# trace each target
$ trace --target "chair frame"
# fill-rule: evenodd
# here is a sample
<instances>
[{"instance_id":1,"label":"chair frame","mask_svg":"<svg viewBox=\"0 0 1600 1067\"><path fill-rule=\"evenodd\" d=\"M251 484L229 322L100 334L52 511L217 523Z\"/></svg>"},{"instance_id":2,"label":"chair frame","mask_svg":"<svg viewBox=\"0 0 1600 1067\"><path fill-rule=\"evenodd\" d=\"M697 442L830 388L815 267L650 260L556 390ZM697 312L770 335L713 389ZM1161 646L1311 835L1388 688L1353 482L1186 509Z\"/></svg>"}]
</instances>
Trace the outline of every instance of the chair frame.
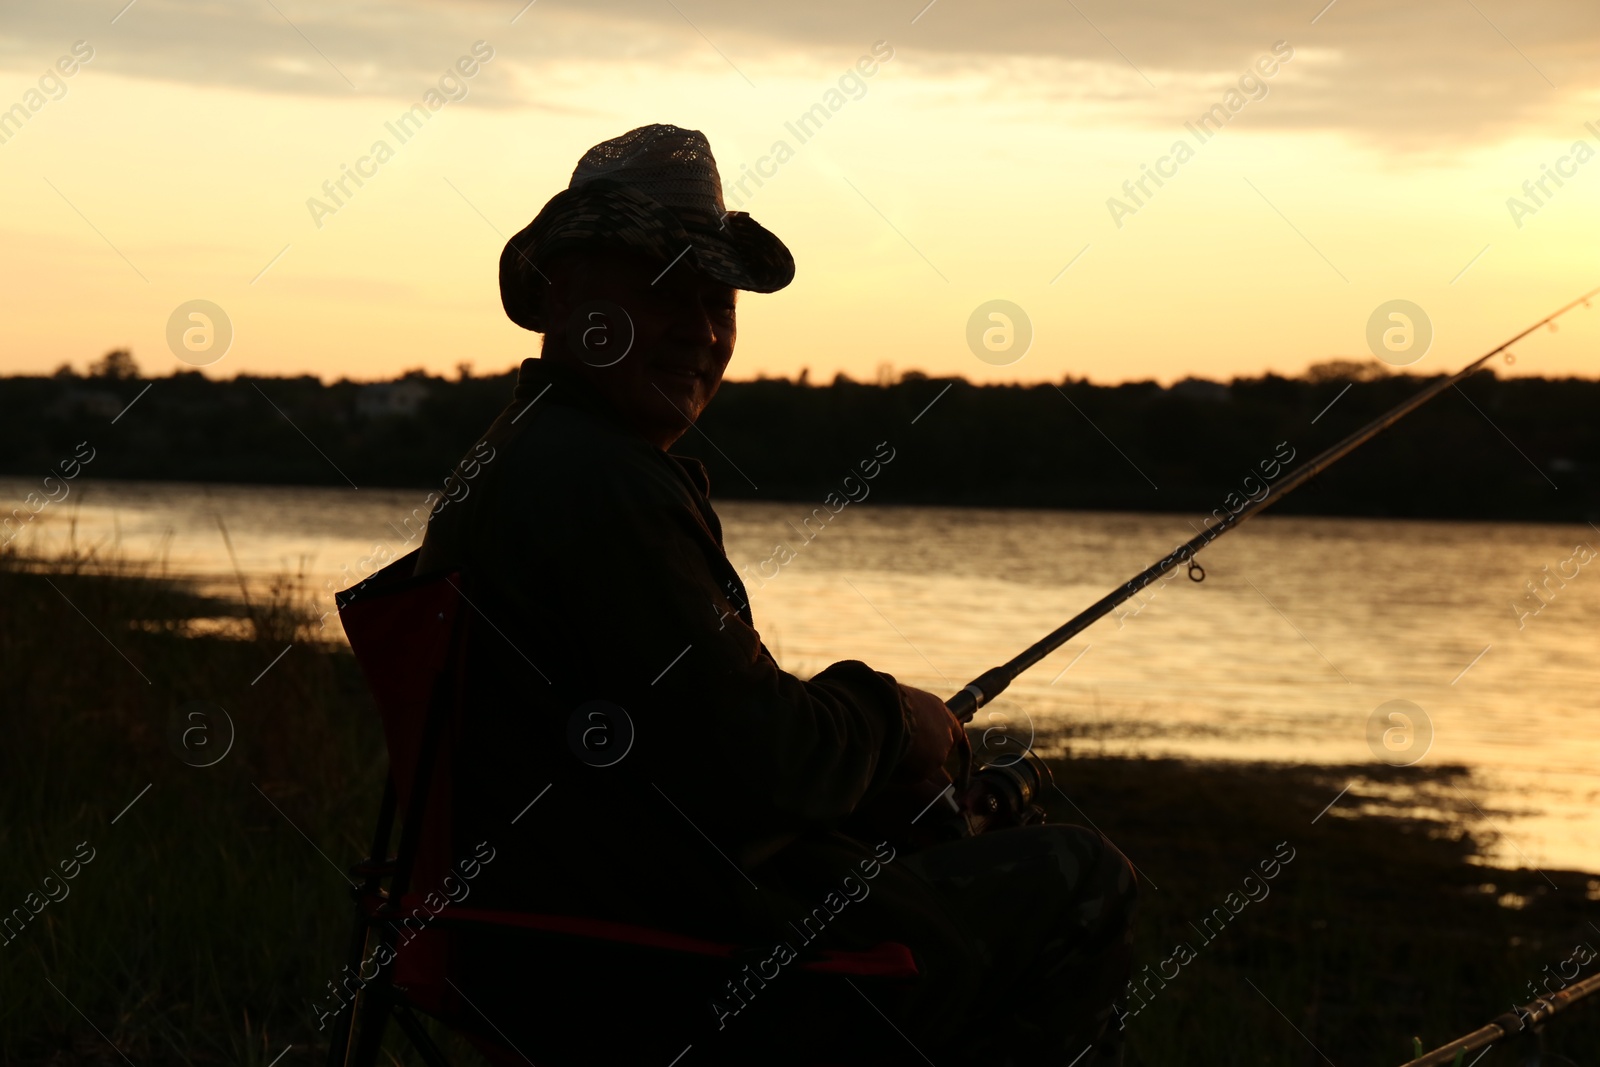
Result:
<instances>
[{"instance_id":1,"label":"chair frame","mask_svg":"<svg viewBox=\"0 0 1600 1067\"><path fill-rule=\"evenodd\" d=\"M388 959L338 1014L329 1048L328 1067L372 1067L376 1062L387 1022L391 1015L416 1050L431 1067L451 1067L427 1033L415 1010L394 983L395 939L391 921L410 886L434 772L439 738L461 691L460 659L464 651L467 629L460 608L458 574L404 577L413 567L420 550L410 554L337 597L339 611L359 601L444 580L457 590L458 598L447 624L445 667L433 681L405 812L411 815L402 821L397 853L388 854L398 808L393 766L388 774L371 845L367 857L350 868L350 874L360 882L350 890L356 904L346 961L358 974L369 942L375 934ZM375 580L378 584L369 591L365 587Z\"/></svg>"},{"instance_id":2,"label":"chair frame","mask_svg":"<svg viewBox=\"0 0 1600 1067\"><path fill-rule=\"evenodd\" d=\"M328 1067L375 1067L389 1020L393 1020L428 1067L452 1067L424 1027L420 1015L427 1014L395 980L396 920L404 915L402 903L409 891L419 853L441 742L452 712L461 705L465 692L465 655L471 629L459 572L413 576L415 551L336 597L342 618L348 607L443 581L455 590L437 619L446 624L444 657L431 685L405 803L401 806L393 750L371 844L366 857L350 867L354 916L347 948L347 969L356 973L360 987L336 1014L327 1057ZM559 938L679 958L745 959L754 950L658 929L582 917L456 908L432 921L439 929L491 929L511 937ZM920 972L908 947L887 941L869 950L811 949L798 967L812 973L891 979L915 978ZM465 1027L462 1020L440 1018L447 1026L462 1033L485 1053L511 1053L487 1034ZM369 948L387 950L375 976L368 981L360 975ZM396 819L402 822L397 849L389 853Z\"/></svg>"}]
</instances>

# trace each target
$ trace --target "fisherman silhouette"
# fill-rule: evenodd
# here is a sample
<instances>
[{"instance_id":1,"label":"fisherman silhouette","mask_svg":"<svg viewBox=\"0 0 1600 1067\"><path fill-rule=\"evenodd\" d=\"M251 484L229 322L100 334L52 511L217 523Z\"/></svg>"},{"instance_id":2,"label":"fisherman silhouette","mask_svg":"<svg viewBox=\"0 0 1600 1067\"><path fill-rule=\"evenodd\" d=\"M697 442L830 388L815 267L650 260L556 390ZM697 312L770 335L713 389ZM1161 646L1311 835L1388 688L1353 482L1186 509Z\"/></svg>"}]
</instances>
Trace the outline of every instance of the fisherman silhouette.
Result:
<instances>
[{"instance_id":1,"label":"fisherman silhouette","mask_svg":"<svg viewBox=\"0 0 1600 1067\"><path fill-rule=\"evenodd\" d=\"M743 212L726 212L711 147L701 132L652 124L594 146L533 221L508 241L500 260L501 301L513 323L544 335L540 357L523 361L513 399L482 438L493 450L470 496L438 512L428 531L417 573L460 569L488 634L476 647L455 748L451 809L457 840L494 839L500 852L474 888L477 906L577 915L756 947L740 980L704 980L667 962L573 948L554 965L502 938L463 943L456 982L511 1041L552 1063L669 1062L692 1034L694 1063L922 1062L925 1051L946 1064L1113 1063L1121 1058L1113 1000L1126 986L1137 879L1127 860L1099 832L1074 826L1022 826L914 849L844 831L852 814L900 791L934 796L951 782L945 763L966 743L964 728L939 698L850 659L803 680L780 669L757 633L742 580L725 553L704 467L668 451L712 401L735 349L737 292L773 293L791 282L795 264L785 244ZM791 960L822 947L862 951L887 942L908 946L918 974L908 981L811 982ZM631 733L626 755L604 766L574 748L571 716L597 700L619 709Z\"/></svg>"}]
</instances>

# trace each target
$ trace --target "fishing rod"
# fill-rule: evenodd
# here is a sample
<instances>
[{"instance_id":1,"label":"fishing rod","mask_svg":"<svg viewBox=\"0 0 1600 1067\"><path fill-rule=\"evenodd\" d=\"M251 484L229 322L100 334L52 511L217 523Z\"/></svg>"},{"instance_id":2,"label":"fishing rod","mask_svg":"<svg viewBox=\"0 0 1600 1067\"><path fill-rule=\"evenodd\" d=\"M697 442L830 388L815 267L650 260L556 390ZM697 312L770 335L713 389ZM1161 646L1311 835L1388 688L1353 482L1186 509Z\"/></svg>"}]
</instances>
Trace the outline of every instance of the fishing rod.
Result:
<instances>
[{"instance_id":1,"label":"fishing rod","mask_svg":"<svg viewBox=\"0 0 1600 1067\"><path fill-rule=\"evenodd\" d=\"M1254 499L1237 512L1230 511L1216 526L1207 528L1007 662L985 672L945 702L962 722L970 722L977 710L999 695L1020 675L1095 622L1181 564L1187 564L1193 581L1204 580L1204 570L1195 559L1198 551L1336 463L1340 459L1440 393L1476 372L1488 361L1522 339L1600 293L1597 287L1532 325L1448 377L1434 383L1303 464L1279 484L1277 492Z\"/></svg>"},{"instance_id":2,"label":"fishing rod","mask_svg":"<svg viewBox=\"0 0 1600 1067\"><path fill-rule=\"evenodd\" d=\"M1433 1051L1409 1061L1404 1067L1440 1067L1461 1062L1464 1054L1484 1048L1500 1040L1540 1026L1551 1017L1583 998L1600 991L1600 975L1596 975L1503 1014L1488 1024Z\"/></svg>"}]
</instances>

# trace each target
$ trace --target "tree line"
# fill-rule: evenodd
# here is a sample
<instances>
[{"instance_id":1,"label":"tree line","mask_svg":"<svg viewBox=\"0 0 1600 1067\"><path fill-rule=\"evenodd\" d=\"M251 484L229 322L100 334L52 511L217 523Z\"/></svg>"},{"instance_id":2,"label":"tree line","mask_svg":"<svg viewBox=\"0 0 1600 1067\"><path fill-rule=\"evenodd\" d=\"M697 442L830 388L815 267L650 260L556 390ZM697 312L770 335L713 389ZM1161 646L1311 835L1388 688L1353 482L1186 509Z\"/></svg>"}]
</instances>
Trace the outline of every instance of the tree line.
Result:
<instances>
[{"instance_id":1,"label":"tree line","mask_svg":"<svg viewBox=\"0 0 1600 1067\"><path fill-rule=\"evenodd\" d=\"M912 373L871 384L839 376L826 385L775 378L726 382L708 412L674 449L706 463L716 497L820 502L863 456L886 441L898 458L872 489L877 503L1209 513L1249 487L1262 462L1290 450L1305 459L1419 390L1426 380L1341 362L1315 367L1307 376L1103 385L1073 379L1041 384L985 385ZM454 380L413 371L389 383L323 382L314 377L208 379L194 371L143 379L127 353L112 353L81 377L65 367L53 376L0 378L0 474L43 477L87 440L96 450L93 478L307 485L435 487L510 400L516 373L474 377L465 365ZM1535 521L1600 521L1600 380L1497 377L1487 370L1445 393L1321 476L1281 506L1290 513Z\"/></svg>"}]
</instances>

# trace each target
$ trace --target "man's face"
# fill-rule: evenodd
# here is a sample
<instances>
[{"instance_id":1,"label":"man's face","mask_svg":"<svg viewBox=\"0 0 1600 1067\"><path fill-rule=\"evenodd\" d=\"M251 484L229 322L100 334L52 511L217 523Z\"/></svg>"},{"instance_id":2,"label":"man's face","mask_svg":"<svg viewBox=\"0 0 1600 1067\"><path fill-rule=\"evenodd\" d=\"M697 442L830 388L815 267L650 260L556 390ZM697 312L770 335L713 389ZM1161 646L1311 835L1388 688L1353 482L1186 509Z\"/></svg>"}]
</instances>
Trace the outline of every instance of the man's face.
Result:
<instances>
[{"instance_id":1,"label":"man's face","mask_svg":"<svg viewBox=\"0 0 1600 1067\"><path fill-rule=\"evenodd\" d=\"M582 373L629 425L658 448L666 449L686 432L714 397L733 352L736 336L735 289L700 274L684 257L669 267L639 254L618 250L597 250L551 263L544 355Z\"/></svg>"}]
</instances>

